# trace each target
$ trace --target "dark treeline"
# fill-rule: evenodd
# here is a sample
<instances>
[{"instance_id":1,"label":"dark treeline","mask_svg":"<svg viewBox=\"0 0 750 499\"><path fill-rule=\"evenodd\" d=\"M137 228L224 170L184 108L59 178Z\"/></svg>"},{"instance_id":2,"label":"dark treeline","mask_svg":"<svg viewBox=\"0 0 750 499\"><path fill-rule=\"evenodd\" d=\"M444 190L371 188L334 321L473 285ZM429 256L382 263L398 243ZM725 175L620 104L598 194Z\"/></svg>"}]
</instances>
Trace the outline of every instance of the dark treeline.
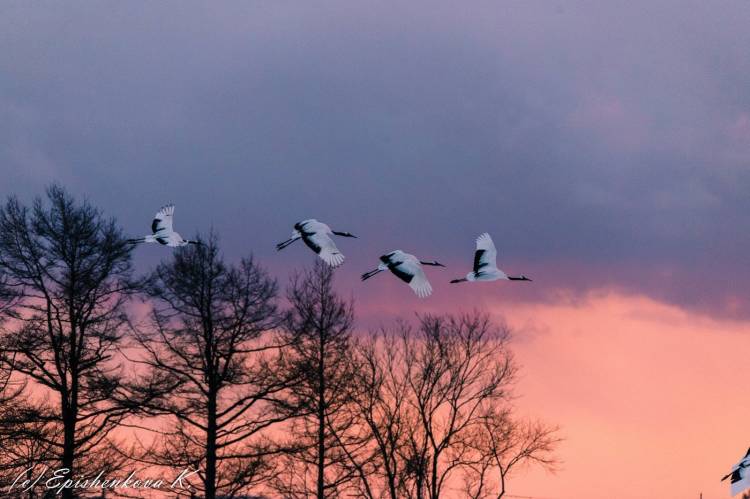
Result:
<instances>
[{"instance_id":1,"label":"dark treeline","mask_svg":"<svg viewBox=\"0 0 750 499\"><path fill-rule=\"evenodd\" d=\"M45 480L28 490L18 485L47 469L75 480L95 477L124 478L133 470L143 477L173 477L179 471L190 470L189 489L168 489L167 496L213 499L223 497L323 498L360 497L372 499L503 498L513 471L533 463L554 470L554 449L559 440L555 428L518 418L513 412L513 387L518 368L509 349L510 332L481 313L418 316L378 331L354 331L354 304L335 293L334 272L320 262L294 276L284 290L250 255L233 264L224 260L214 233L169 255L149 275L137 276L132 265L133 248L117 223L86 202L79 202L59 186L54 186L28 207L12 196L0 209L0 485L3 497L43 498L59 492L45 488ZM137 496L144 491L64 488L58 497ZM147 317L135 320L131 303L148 306Z\"/></svg>"}]
</instances>

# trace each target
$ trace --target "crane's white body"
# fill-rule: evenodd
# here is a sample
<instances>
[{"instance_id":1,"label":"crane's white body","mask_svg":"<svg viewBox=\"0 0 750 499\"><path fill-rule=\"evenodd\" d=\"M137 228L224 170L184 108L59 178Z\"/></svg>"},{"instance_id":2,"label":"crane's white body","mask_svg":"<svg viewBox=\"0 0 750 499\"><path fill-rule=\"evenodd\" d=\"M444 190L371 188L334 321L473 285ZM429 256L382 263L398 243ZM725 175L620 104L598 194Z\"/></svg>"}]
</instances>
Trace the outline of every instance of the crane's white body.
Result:
<instances>
[{"instance_id":1,"label":"crane's white body","mask_svg":"<svg viewBox=\"0 0 750 499\"><path fill-rule=\"evenodd\" d=\"M281 250L290 244L300 239L325 262L332 267L336 267L344 263L345 257L338 249L331 236L336 235L348 237L357 237L347 232L338 232L334 231L327 225L314 219L308 219L295 224L294 229L289 240L277 244L277 250Z\"/></svg>"},{"instance_id":2,"label":"crane's white body","mask_svg":"<svg viewBox=\"0 0 750 499\"><path fill-rule=\"evenodd\" d=\"M731 495L734 496L749 488L750 488L750 450L749 448L746 454L733 468L731 472L722 478L723 481L729 478L730 480Z\"/></svg>"},{"instance_id":3,"label":"crane's white body","mask_svg":"<svg viewBox=\"0 0 750 499\"><path fill-rule=\"evenodd\" d=\"M134 239L130 242L137 243L158 243L170 247L179 247L194 243L193 241L186 240L178 233L173 230L173 225L174 205L170 204L161 208L156 214L152 222L152 234L149 234L140 239Z\"/></svg>"},{"instance_id":4,"label":"crane's white body","mask_svg":"<svg viewBox=\"0 0 750 499\"><path fill-rule=\"evenodd\" d=\"M362 280L365 280L374 275L385 270L389 270L400 279L408 284L418 297L423 298L430 296L432 293L432 287L426 276L422 267L422 262L412 254L405 253L401 250L395 250L380 257L381 262L376 269L362 275ZM425 262L431 265L436 265L443 266L436 262Z\"/></svg>"},{"instance_id":5,"label":"crane's white body","mask_svg":"<svg viewBox=\"0 0 750 499\"><path fill-rule=\"evenodd\" d=\"M502 279L507 280L508 276L501 270L497 266L496 260L497 256L497 251L491 236L487 233L482 233L476 240L476 246L474 266L473 270L466 275L467 281L493 281Z\"/></svg>"},{"instance_id":6,"label":"crane's white body","mask_svg":"<svg viewBox=\"0 0 750 499\"><path fill-rule=\"evenodd\" d=\"M467 281L471 282L480 281L513 280L530 280L523 275L516 277L511 277L497 267L497 251L491 236L487 233L482 233L476 240L476 248L474 258L473 270L467 274L465 278L451 281L452 283Z\"/></svg>"}]
</instances>

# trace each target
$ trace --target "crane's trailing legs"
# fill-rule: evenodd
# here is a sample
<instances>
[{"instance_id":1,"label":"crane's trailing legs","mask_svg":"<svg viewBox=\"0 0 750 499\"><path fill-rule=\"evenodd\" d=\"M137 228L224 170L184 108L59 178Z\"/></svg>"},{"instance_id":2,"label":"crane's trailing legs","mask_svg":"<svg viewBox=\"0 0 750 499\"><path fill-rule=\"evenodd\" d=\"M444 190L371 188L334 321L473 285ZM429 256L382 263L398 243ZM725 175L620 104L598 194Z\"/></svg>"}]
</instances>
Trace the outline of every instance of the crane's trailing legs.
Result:
<instances>
[{"instance_id":1,"label":"crane's trailing legs","mask_svg":"<svg viewBox=\"0 0 750 499\"><path fill-rule=\"evenodd\" d=\"M385 270L387 270L387 266L383 264L380 264L377 269L363 273L360 280L364 281L377 274Z\"/></svg>"},{"instance_id":2,"label":"crane's trailing legs","mask_svg":"<svg viewBox=\"0 0 750 499\"><path fill-rule=\"evenodd\" d=\"M277 244L276 247L277 251L279 251L285 248L294 242L300 239L301 235L297 231L292 237L282 242Z\"/></svg>"}]
</instances>

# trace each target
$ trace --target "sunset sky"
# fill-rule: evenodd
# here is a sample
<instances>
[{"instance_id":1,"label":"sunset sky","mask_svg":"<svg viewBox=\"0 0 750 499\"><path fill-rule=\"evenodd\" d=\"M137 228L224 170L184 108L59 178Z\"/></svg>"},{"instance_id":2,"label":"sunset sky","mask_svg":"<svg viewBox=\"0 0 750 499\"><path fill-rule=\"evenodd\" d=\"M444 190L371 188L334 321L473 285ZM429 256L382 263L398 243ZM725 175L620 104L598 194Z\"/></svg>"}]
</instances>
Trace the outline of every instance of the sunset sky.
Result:
<instances>
[{"instance_id":1,"label":"sunset sky","mask_svg":"<svg viewBox=\"0 0 750 499\"><path fill-rule=\"evenodd\" d=\"M28 200L56 180L116 218L133 237L146 233L155 210L167 202L176 203L175 226L185 237L215 228L230 260L252 252L284 284L290 271L312 262L314 256L299 243L277 254L274 244L287 238L295 221L313 217L360 237L339 241L348 261L337 271L339 290L356 301L360 329L375 327L418 312L484 310L513 326L515 353L524 370L517 388L519 411L562 426L561 471L554 476L530 469L511 482L510 494L550 499L729 497L729 485L718 481L750 446L750 403L744 389L750 377L750 74L750 1L651 1L495 0L484 2L251 2L0 2L0 193ZM436 292L424 301L391 276L383 275L361 284L359 274L374 267L380 254L397 248L448 265L426 270ZM470 269L475 237L486 230L494 236L502 269L531 276L535 281L448 285ZM164 247L137 248L137 267L144 272L170 253Z\"/></svg>"}]
</instances>

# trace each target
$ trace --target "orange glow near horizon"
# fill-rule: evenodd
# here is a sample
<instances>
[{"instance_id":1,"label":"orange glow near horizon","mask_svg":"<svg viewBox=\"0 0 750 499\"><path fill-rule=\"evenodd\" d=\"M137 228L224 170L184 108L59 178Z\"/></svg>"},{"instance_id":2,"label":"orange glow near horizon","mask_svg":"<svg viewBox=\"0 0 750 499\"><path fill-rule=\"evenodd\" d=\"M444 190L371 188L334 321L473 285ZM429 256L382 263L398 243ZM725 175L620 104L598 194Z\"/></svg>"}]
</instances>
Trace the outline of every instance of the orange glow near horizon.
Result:
<instances>
[{"instance_id":1,"label":"orange glow near horizon","mask_svg":"<svg viewBox=\"0 0 750 499\"><path fill-rule=\"evenodd\" d=\"M510 480L507 494L542 499L667 499L698 498L701 492L705 499L729 497L729 484L719 480L750 446L750 434L744 427L750 413L742 395L748 371L746 352L750 352L750 322L716 319L644 297L613 291L601 291L571 300L561 293L558 302L510 302L500 299L508 288L474 287L462 297L474 296L477 309L488 311L495 320L507 322L513 332L512 349L521 368L516 389L518 414L560 426L563 439L557 454L562 463L556 475L534 468L518 470ZM359 315L366 319L395 312L397 297L387 296L358 306ZM421 312L437 313L463 307L463 303L444 304L438 297L420 302ZM133 429L115 433L126 440Z\"/></svg>"},{"instance_id":2,"label":"orange glow near horizon","mask_svg":"<svg viewBox=\"0 0 750 499\"><path fill-rule=\"evenodd\" d=\"M511 315L504 309L502 314L515 332L513 346L522 369L517 389L519 411L560 426L564 440L557 453L564 464L555 476L532 468L519 473L511 481L509 494L546 498L595 499L698 498L702 491L704 499L729 497L729 485L719 480L744 453L750 442L745 424L750 415L743 394L748 369L744 367L750 346L750 323L710 319L642 297L600 292L575 303L551 305L515 304Z\"/></svg>"}]
</instances>

